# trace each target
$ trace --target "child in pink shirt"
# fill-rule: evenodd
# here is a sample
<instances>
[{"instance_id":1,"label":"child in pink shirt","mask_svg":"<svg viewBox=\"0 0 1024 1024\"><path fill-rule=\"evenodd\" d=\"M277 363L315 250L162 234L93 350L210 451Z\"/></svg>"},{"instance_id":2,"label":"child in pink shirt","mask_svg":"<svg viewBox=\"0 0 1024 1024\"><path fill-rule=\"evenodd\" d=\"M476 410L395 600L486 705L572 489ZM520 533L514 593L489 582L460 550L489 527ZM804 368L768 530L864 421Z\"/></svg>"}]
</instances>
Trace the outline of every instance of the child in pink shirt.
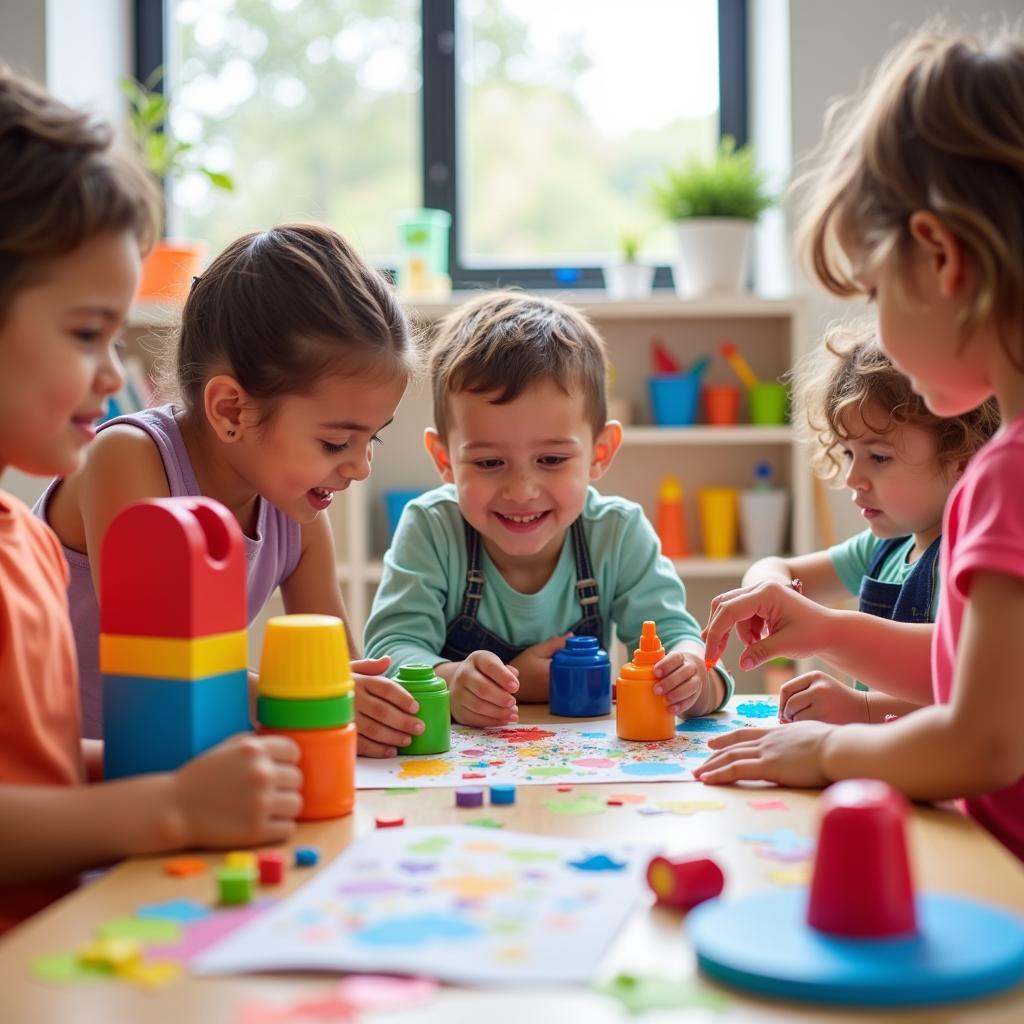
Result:
<instances>
[{"instance_id":1,"label":"child in pink shirt","mask_svg":"<svg viewBox=\"0 0 1024 1024\"><path fill-rule=\"evenodd\" d=\"M818 786L849 777L882 778L916 800L962 798L965 809L1024 861L1024 684L1024 243L1024 40L1006 30L995 39L924 34L910 40L888 60L865 98L837 121L825 145L805 237L815 274L836 295L863 295L876 303L881 346L936 415L953 419L994 396L1005 426L969 464L946 504L941 557L942 592L936 627L900 623L823 608L778 583L765 583L717 597L705 635L708 656L720 653L733 625L746 645L739 667L746 670L774 656L820 654L843 671L875 682L895 696L911 696L929 682L935 703L883 727L799 722L769 731L743 729L710 741L718 751L694 774L707 784L761 778L792 786Z\"/></svg>"}]
</instances>

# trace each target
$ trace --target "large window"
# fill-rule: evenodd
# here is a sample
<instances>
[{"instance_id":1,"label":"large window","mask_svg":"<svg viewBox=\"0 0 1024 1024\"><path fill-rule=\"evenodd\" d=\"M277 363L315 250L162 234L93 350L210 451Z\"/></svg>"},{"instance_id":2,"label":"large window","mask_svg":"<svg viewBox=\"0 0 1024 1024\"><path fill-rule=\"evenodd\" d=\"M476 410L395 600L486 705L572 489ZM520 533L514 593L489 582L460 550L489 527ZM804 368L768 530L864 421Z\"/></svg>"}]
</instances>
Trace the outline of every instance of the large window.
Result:
<instances>
[{"instance_id":1,"label":"large window","mask_svg":"<svg viewBox=\"0 0 1024 1024\"><path fill-rule=\"evenodd\" d=\"M648 183L664 164L712 151L724 131L745 140L745 0L313 0L136 0L138 72L144 78L157 64L166 66L176 135L199 145L210 169L230 171L237 184L233 196L215 191L198 173L174 184L170 199L172 233L207 239L214 251L240 233L290 219L314 218L338 228L379 264L388 265L396 244L395 213L425 204L452 212L451 263L456 284L491 281L593 286L624 231L642 235L645 259L668 263L669 235L648 204Z\"/></svg>"}]
</instances>

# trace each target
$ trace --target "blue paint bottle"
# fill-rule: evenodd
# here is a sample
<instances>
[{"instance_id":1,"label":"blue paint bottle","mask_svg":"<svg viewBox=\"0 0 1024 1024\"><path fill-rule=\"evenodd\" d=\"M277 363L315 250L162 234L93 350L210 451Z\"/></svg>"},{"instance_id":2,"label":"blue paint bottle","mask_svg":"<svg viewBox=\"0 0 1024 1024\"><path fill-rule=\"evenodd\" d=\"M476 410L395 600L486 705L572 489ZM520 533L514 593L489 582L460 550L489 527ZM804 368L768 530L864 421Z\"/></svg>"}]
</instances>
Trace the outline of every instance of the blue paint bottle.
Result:
<instances>
[{"instance_id":1,"label":"blue paint bottle","mask_svg":"<svg viewBox=\"0 0 1024 1024\"><path fill-rule=\"evenodd\" d=\"M595 717L607 715L611 712L611 668L609 656L600 646L595 636L574 636L568 638L564 647L555 653L551 660L549 680L549 705L551 714L566 717Z\"/></svg>"}]
</instances>

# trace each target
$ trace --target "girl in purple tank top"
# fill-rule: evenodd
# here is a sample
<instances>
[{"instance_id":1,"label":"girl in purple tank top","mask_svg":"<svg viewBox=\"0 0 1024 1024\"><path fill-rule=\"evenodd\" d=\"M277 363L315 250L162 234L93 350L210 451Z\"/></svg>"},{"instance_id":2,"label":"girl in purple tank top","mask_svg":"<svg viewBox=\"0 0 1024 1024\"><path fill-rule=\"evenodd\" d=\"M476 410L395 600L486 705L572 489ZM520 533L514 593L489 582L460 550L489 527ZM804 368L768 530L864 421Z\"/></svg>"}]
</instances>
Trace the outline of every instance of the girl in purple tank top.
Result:
<instances>
[{"instance_id":1,"label":"girl in purple tank top","mask_svg":"<svg viewBox=\"0 0 1024 1024\"><path fill-rule=\"evenodd\" d=\"M244 236L227 247L194 283L183 309L175 363L177 402L105 423L78 472L52 483L34 510L60 537L71 571L69 599L79 659L85 735L99 737L102 730L95 553L109 523L124 505L144 498L201 494L221 501L238 519L246 539L249 621L253 620L279 585L287 613L324 613L348 619L336 580L333 537L325 515L335 494L369 475L373 446L391 419L408 383L413 359L406 318L389 285L335 231L315 225L288 225ZM387 659L354 661L359 753L390 757L420 729L415 702L401 686L383 677Z\"/></svg>"}]
</instances>

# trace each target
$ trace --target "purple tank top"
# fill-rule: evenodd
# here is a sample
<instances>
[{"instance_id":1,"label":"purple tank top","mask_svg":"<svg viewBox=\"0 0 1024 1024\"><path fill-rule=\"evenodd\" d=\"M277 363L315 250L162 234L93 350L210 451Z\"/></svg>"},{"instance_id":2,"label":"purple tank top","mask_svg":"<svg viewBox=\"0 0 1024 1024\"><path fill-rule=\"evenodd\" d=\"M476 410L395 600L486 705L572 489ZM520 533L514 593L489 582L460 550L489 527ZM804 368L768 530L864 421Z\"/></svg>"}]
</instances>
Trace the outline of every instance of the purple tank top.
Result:
<instances>
[{"instance_id":1,"label":"purple tank top","mask_svg":"<svg viewBox=\"0 0 1024 1024\"><path fill-rule=\"evenodd\" d=\"M102 738L102 687L98 658L99 612L87 554L62 546L71 573L68 594L79 665L79 687L82 709L83 735L88 738ZM255 539L246 536L248 622L254 620L278 585L289 577L297 566L301 551L300 526L260 497ZM101 426L100 430L116 424L130 424L145 431L159 450L172 496L193 496L201 493L171 405L166 405L113 419ZM48 522L47 509L49 499L61 482L59 478L52 481L32 510L40 518Z\"/></svg>"}]
</instances>

